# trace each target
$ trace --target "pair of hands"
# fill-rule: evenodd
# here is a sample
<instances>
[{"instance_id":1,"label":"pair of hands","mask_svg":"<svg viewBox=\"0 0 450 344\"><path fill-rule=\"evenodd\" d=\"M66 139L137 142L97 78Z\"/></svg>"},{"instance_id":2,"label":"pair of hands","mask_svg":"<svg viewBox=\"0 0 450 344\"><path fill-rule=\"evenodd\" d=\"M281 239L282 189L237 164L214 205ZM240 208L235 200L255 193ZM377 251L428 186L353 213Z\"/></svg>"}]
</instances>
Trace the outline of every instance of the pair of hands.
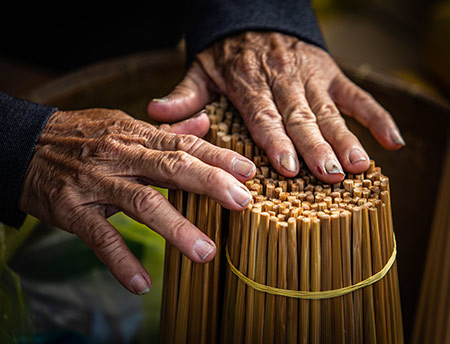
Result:
<instances>
[{"instance_id":1,"label":"pair of hands","mask_svg":"<svg viewBox=\"0 0 450 344\"><path fill-rule=\"evenodd\" d=\"M314 174L326 183L336 183L344 178L344 171L360 173L369 167L369 158L358 140L347 128L339 110L355 118L368 127L381 144L388 149L399 149L404 143L392 118L372 97L348 80L325 51L292 37L276 33L257 33L249 32L220 41L199 54L181 83L166 97L151 101L147 108L152 119L176 124L164 124L158 129L145 122L138 121L120 111L101 109L56 112L49 120L39 140L25 178L19 206L22 210L78 236L95 252L122 285L133 293L142 294L150 290L151 280L147 272L127 247L120 234L105 219L120 210L158 232L194 262L207 262L213 259L216 250L214 242L178 213L162 195L147 185L181 189L209 196L228 209L243 210L252 198L242 183L254 176L255 168L252 162L232 151L216 147L198 138L206 134L209 127L208 117L204 113L188 118L191 114L199 111L219 93L225 94L239 110L255 142L264 149L274 167L283 175L293 178L299 170L297 150Z\"/></svg>"}]
</instances>

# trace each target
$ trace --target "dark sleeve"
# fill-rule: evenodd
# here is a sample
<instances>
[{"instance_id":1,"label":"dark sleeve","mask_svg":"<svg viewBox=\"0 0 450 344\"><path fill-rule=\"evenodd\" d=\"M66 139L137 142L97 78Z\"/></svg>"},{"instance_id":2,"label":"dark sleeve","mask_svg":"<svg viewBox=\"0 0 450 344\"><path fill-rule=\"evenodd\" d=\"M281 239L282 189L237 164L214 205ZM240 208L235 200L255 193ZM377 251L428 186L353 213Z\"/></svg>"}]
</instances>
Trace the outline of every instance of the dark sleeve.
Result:
<instances>
[{"instance_id":1,"label":"dark sleeve","mask_svg":"<svg viewBox=\"0 0 450 344\"><path fill-rule=\"evenodd\" d=\"M46 106L18 99L0 91L0 200L0 221L10 226L18 228L21 226L25 218L25 214L18 209L19 198L24 177L38 139L48 119L57 109L53 107Z\"/></svg>"},{"instance_id":2,"label":"dark sleeve","mask_svg":"<svg viewBox=\"0 0 450 344\"><path fill-rule=\"evenodd\" d=\"M302 40L326 49L325 43L309 0L193 0L188 1L186 35L187 64L191 63L197 54L206 48L210 44L227 36L245 31L274 31L295 36Z\"/></svg>"}]
</instances>

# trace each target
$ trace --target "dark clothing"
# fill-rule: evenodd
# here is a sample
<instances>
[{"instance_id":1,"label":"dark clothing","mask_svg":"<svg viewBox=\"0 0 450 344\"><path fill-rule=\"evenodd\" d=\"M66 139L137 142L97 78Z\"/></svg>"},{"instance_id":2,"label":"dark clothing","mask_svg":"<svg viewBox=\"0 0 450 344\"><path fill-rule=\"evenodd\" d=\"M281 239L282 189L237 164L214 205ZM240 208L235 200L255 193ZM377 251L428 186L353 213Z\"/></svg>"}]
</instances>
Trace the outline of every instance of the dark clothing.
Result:
<instances>
[{"instance_id":1,"label":"dark clothing","mask_svg":"<svg viewBox=\"0 0 450 344\"><path fill-rule=\"evenodd\" d=\"M187 63L191 62L197 53L203 50L211 43L230 35L246 31L275 31L292 35L302 40L319 46L325 49L325 44L309 0L249 0L245 1L237 0L194 0L188 9L186 33Z\"/></svg>"},{"instance_id":2,"label":"dark clothing","mask_svg":"<svg viewBox=\"0 0 450 344\"><path fill-rule=\"evenodd\" d=\"M18 210L18 202L25 173L32 156L33 150L48 119L56 110L55 108L41 105L14 98L0 91L0 139L1 143L0 148L0 220L6 224L18 228L23 222L26 215Z\"/></svg>"},{"instance_id":3,"label":"dark clothing","mask_svg":"<svg viewBox=\"0 0 450 344\"><path fill-rule=\"evenodd\" d=\"M1 22L1 32L7 33L2 38L2 53L18 59L61 71L68 71L99 60L145 50L166 48L175 46L185 32L187 65L194 60L195 55L212 43L225 37L245 31L275 31L292 35L325 49L325 45L309 0L188 0L186 1L148 2L141 4L126 2L126 8L109 3L107 8L100 5L75 6L65 3L63 13L57 6L48 11L42 11L42 3L27 5L26 9L18 8L3 12L7 18ZM19 228L26 216L18 210L18 201L24 177L36 143L48 119L57 109L20 100L0 92L0 222Z\"/></svg>"}]
</instances>

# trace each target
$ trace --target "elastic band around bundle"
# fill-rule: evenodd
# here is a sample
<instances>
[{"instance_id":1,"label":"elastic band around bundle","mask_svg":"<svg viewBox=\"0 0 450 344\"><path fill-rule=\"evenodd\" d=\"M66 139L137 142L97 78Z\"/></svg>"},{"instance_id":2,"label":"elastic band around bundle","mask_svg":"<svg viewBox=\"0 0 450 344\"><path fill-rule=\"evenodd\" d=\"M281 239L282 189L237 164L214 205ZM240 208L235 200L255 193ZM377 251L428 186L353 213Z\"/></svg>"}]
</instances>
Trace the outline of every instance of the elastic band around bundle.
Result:
<instances>
[{"instance_id":1,"label":"elastic band around bundle","mask_svg":"<svg viewBox=\"0 0 450 344\"><path fill-rule=\"evenodd\" d=\"M396 259L397 249L395 235L393 235L394 248L391 256L385 265L380 271L366 279L359 282L353 285L337 289L326 291L303 291L284 289L277 288L261 284L249 278L239 271L232 263L229 253L228 246L226 246L226 257L232 272L242 281L249 286L258 291L274 295L284 296L293 298L317 300L320 299L327 299L342 296L375 283L382 279L389 271Z\"/></svg>"}]
</instances>

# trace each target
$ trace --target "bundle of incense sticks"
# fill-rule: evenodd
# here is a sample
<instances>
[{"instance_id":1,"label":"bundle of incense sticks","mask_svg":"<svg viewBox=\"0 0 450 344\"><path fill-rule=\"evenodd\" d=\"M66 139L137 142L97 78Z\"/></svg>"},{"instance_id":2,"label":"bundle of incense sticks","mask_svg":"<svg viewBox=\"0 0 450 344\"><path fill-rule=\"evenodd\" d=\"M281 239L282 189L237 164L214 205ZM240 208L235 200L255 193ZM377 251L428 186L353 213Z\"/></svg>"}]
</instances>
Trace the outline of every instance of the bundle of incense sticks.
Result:
<instances>
[{"instance_id":1,"label":"bundle of incense sticks","mask_svg":"<svg viewBox=\"0 0 450 344\"><path fill-rule=\"evenodd\" d=\"M450 229L450 139L447 145L447 153L438 194L428 250L423 277L419 303L417 310L412 341L413 344L425 343L450 343Z\"/></svg>"},{"instance_id":2,"label":"bundle of incense sticks","mask_svg":"<svg viewBox=\"0 0 450 344\"><path fill-rule=\"evenodd\" d=\"M242 212L228 211L206 197L176 190L169 192L169 199L183 215L215 241L218 249L214 260L206 264L194 264L167 243L166 250L160 338L163 343L403 343L403 333L397 270L395 259L396 248L391 211L389 180L372 161L368 171L359 175L350 175L341 183L330 185L322 183L303 165L296 179L284 178L271 167L265 154L253 143L237 111L222 97L220 101L206 106L212 124L206 139L218 146L234 150L252 160L257 167L256 177L245 184L253 196L251 204ZM380 276L374 283L370 282L375 276Z\"/></svg>"}]
</instances>

